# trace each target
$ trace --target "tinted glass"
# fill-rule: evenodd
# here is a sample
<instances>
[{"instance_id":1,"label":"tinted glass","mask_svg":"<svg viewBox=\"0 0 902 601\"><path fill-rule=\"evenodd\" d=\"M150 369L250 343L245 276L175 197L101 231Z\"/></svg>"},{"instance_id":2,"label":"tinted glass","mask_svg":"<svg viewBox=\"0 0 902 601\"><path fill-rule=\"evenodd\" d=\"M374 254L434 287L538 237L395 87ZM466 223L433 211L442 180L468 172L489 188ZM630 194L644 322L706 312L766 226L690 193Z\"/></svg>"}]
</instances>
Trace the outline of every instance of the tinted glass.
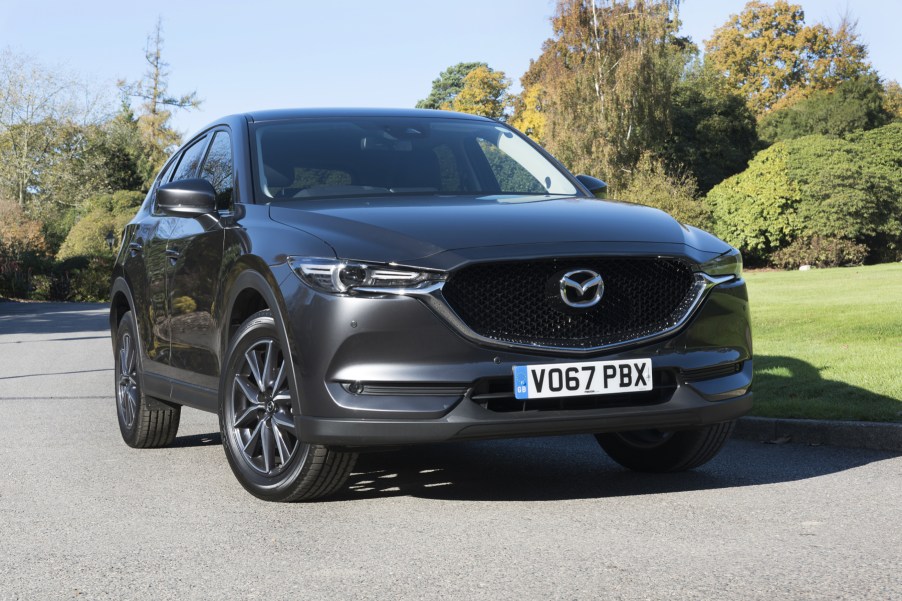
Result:
<instances>
[{"instance_id":1,"label":"tinted glass","mask_svg":"<svg viewBox=\"0 0 902 601\"><path fill-rule=\"evenodd\" d=\"M215 134L208 153L201 170L201 177L208 180L216 191L217 209L226 209L231 205L233 185L233 165L229 133L224 131L220 131Z\"/></svg>"},{"instance_id":2,"label":"tinted glass","mask_svg":"<svg viewBox=\"0 0 902 601\"><path fill-rule=\"evenodd\" d=\"M197 169L202 159L205 148L206 136L185 149L174 176L171 181L176 181L194 177L197 173Z\"/></svg>"},{"instance_id":3,"label":"tinted glass","mask_svg":"<svg viewBox=\"0 0 902 601\"><path fill-rule=\"evenodd\" d=\"M501 124L460 119L422 118L371 118L302 119L294 121L254 125L255 150L257 169L257 192L265 200L310 199L340 196L445 195L572 195L578 192L566 175L525 140Z\"/></svg>"}]
</instances>

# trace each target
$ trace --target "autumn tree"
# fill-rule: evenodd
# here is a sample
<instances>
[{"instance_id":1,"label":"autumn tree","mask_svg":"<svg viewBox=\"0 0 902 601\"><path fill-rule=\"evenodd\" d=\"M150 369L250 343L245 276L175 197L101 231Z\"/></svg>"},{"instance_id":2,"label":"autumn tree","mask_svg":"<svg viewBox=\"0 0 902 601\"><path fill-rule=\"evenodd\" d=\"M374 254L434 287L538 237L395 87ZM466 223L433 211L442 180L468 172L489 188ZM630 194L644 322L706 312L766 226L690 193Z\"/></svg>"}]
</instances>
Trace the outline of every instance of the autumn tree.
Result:
<instances>
[{"instance_id":1,"label":"autumn tree","mask_svg":"<svg viewBox=\"0 0 902 601\"><path fill-rule=\"evenodd\" d=\"M148 37L145 46L145 57L148 67L144 75L140 80L133 82L120 81L118 85L123 94L141 101L137 118L137 124L145 143L148 159L144 168L145 185L151 180L167 158L171 150L181 142L181 134L171 127L172 110L181 109L196 109L202 104L195 91L181 95L171 95L168 90L169 64L163 60L163 49L162 22L159 18L153 31Z\"/></svg>"},{"instance_id":2,"label":"autumn tree","mask_svg":"<svg viewBox=\"0 0 902 601\"><path fill-rule=\"evenodd\" d=\"M686 59L677 36L677 2L673 0L559 0L552 20L553 36L544 45L535 80L526 90L540 86L543 138L546 147L572 170L601 176L616 188L626 184L632 170L646 151L660 147L668 135L671 95ZM515 121L520 124L524 113L518 112Z\"/></svg>"},{"instance_id":3,"label":"autumn tree","mask_svg":"<svg viewBox=\"0 0 902 601\"><path fill-rule=\"evenodd\" d=\"M748 3L738 15L732 15L727 23L715 30L712 38L705 43L705 60L724 76L730 85L741 92L756 115L762 115L770 109L788 105L818 89L833 89L839 82L870 72L866 48L859 40L854 20L846 16L835 29L822 24L806 25L804 11L800 5L778 0L772 4L755 0Z\"/></svg>"},{"instance_id":4,"label":"autumn tree","mask_svg":"<svg viewBox=\"0 0 902 601\"><path fill-rule=\"evenodd\" d=\"M488 68L487 64L483 62L461 62L446 69L440 73L438 78L433 80L431 90L428 96L424 99L419 100L416 104L416 108L431 109L440 109L451 104L464 87L464 81L467 75L473 70L481 67Z\"/></svg>"},{"instance_id":5,"label":"autumn tree","mask_svg":"<svg viewBox=\"0 0 902 601\"><path fill-rule=\"evenodd\" d=\"M470 71L463 79L463 85L461 89L450 102L442 105L441 109L468 113L496 119L503 119L509 103L507 92L510 86L510 82L502 71L495 71L488 67L481 65Z\"/></svg>"}]
</instances>

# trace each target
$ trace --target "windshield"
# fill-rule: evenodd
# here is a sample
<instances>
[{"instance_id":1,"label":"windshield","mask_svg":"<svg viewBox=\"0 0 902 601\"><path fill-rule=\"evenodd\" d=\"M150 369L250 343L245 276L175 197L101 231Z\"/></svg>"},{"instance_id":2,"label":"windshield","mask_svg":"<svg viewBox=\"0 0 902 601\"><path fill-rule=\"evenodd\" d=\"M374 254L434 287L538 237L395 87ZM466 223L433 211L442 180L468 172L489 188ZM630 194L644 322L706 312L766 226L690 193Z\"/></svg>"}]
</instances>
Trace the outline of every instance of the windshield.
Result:
<instances>
[{"instance_id":1,"label":"windshield","mask_svg":"<svg viewBox=\"0 0 902 601\"><path fill-rule=\"evenodd\" d=\"M449 118L350 117L346 118L306 119L256 124L254 130L257 191L264 201L317 199L339 196L387 196L408 194L427 195L573 195L579 193L567 176L525 140L501 124Z\"/></svg>"}]
</instances>

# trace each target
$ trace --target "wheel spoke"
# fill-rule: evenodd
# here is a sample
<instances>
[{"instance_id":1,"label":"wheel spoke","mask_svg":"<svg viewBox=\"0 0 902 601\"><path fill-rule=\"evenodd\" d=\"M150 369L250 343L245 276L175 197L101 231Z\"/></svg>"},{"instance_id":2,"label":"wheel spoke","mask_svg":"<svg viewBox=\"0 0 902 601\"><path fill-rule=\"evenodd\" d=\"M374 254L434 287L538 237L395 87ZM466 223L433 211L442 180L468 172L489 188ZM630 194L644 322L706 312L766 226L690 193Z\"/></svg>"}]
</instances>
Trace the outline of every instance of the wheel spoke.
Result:
<instances>
[{"instance_id":1,"label":"wheel spoke","mask_svg":"<svg viewBox=\"0 0 902 601\"><path fill-rule=\"evenodd\" d=\"M253 457L253 453L256 449L260 440L264 421L260 421L254 429L247 442L243 445L243 450L249 458Z\"/></svg>"},{"instance_id":2,"label":"wheel spoke","mask_svg":"<svg viewBox=\"0 0 902 601\"><path fill-rule=\"evenodd\" d=\"M286 377L286 362L283 357L283 359L278 369L278 372L273 382L272 387L274 391L278 391L282 389L284 384L284 381Z\"/></svg>"},{"instance_id":3,"label":"wheel spoke","mask_svg":"<svg viewBox=\"0 0 902 601\"><path fill-rule=\"evenodd\" d=\"M275 342L269 339L266 343L264 365L262 376L263 388L260 390L264 390L272 385L273 370L277 352L273 348Z\"/></svg>"},{"instance_id":4,"label":"wheel spoke","mask_svg":"<svg viewBox=\"0 0 902 601\"><path fill-rule=\"evenodd\" d=\"M262 453L264 464L264 470L267 474L274 468L274 440L272 427L268 420L261 422L261 439Z\"/></svg>"},{"instance_id":5,"label":"wheel spoke","mask_svg":"<svg viewBox=\"0 0 902 601\"><path fill-rule=\"evenodd\" d=\"M274 421L273 426L273 431L275 436L275 440L282 467L286 464L291 454L291 452L286 443L283 435L279 427L278 423Z\"/></svg>"},{"instance_id":6,"label":"wheel spoke","mask_svg":"<svg viewBox=\"0 0 902 601\"><path fill-rule=\"evenodd\" d=\"M265 392L265 384L261 375L259 359L253 348L250 348L245 354L246 361L254 377L256 383L260 392Z\"/></svg>"},{"instance_id":7,"label":"wheel spoke","mask_svg":"<svg viewBox=\"0 0 902 601\"><path fill-rule=\"evenodd\" d=\"M138 401L137 399L138 391L136 386L131 385L126 388L126 391L127 423L131 424L136 416Z\"/></svg>"},{"instance_id":8,"label":"wheel spoke","mask_svg":"<svg viewBox=\"0 0 902 601\"><path fill-rule=\"evenodd\" d=\"M136 349L132 342L131 336L126 335L124 339L125 347L125 352L126 362L125 360L126 369L125 373L131 375L135 373L136 369Z\"/></svg>"},{"instance_id":9,"label":"wheel spoke","mask_svg":"<svg viewBox=\"0 0 902 601\"><path fill-rule=\"evenodd\" d=\"M258 393L248 381L240 374L236 375L235 380L244 395L249 402L256 405L259 404Z\"/></svg>"},{"instance_id":10,"label":"wheel spoke","mask_svg":"<svg viewBox=\"0 0 902 601\"><path fill-rule=\"evenodd\" d=\"M296 437L296 433L294 421L290 415L279 413L274 413L272 418L276 425L281 429L289 432Z\"/></svg>"},{"instance_id":11,"label":"wheel spoke","mask_svg":"<svg viewBox=\"0 0 902 601\"><path fill-rule=\"evenodd\" d=\"M239 417L235 419L234 427L239 428L249 428L254 422L252 418L254 418L257 412L261 410L261 406L253 405L246 409L244 413Z\"/></svg>"}]
</instances>

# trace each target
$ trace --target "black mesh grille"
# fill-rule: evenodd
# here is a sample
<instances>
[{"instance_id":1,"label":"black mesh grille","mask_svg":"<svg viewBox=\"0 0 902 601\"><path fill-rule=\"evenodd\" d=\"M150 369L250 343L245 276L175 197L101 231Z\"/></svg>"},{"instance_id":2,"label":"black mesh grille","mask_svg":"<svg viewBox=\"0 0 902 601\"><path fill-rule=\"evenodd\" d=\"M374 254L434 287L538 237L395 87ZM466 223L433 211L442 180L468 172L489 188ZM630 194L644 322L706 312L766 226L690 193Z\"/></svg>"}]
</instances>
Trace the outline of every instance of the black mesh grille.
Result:
<instances>
[{"instance_id":1,"label":"black mesh grille","mask_svg":"<svg viewBox=\"0 0 902 601\"><path fill-rule=\"evenodd\" d=\"M482 336L504 342L562 348L590 348L622 343L668 330L685 317L702 285L687 265L676 259L654 258L569 258L563 259L476 264L452 273L442 291L450 306L473 331ZM561 300L559 282L564 273L578 269L593 270L604 279L604 293L599 303L588 309L573 309Z\"/></svg>"}]
</instances>

